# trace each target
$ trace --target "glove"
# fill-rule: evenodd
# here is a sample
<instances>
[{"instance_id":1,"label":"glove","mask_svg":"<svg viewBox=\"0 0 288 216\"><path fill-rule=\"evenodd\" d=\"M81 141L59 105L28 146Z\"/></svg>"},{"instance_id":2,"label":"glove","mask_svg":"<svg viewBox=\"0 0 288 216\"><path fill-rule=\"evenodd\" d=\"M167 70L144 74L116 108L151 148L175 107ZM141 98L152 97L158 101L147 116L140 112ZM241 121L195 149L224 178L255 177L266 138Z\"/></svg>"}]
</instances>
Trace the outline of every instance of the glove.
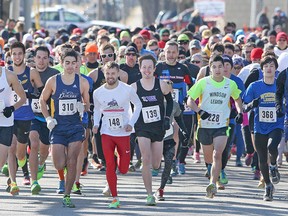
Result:
<instances>
[{"instance_id":1,"label":"glove","mask_svg":"<svg viewBox=\"0 0 288 216\"><path fill-rule=\"evenodd\" d=\"M50 116L46 118L47 126L47 128L51 131L57 124L57 120L53 118Z\"/></svg>"},{"instance_id":2,"label":"glove","mask_svg":"<svg viewBox=\"0 0 288 216\"><path fill-rule=\"evenodd\" d=\"M277 118L281 118L285 115L282 111L281 109L282 108L276 110L276 112Z\"/></svg>"},{"instance_id":3,"label":"glove","mask_svg":"<svg viewBox=\"0 0 288 216\"><path fill-rule=\"evenodd\" d=\"M40 95L41 94L37 94L33 92L34 93L26 92L25 93L27 98L32 99L39 99Z\"/></svg>"},{"instance_id":4,"label":"glove","mask_svg":"<svg viewBox=\"0 0 288 216\"><path fill-rule=\"evenodd\" d=\"M235 120L237 124L242 124L243 122L243 115L244 114L240 113L236 116Z\"/></svg>"},{"instance_id":5,"label":"glove","mask_svg":"<svg viewBox=\"0 0 288 216\"><path fill-rule=\"evenodd\" d=\"M90 104L90 112L94 112L94 104Z\"/></svg>"},{"instance_id":6,"label":"glove","mask_svg":"<svg viewBox=\"0 0 288 216\"><path fill-rule=\"evenodd\" d=\"M3 115L7 118L11 117L12 114L15 110L14 106L9 106L11 107L5 107L3 110Z\"/></svg>"},{"instance_id":7,"label":"glove","mask_svg":"<svg viewBox=\"0 0 288 216\"><path fill-rule=\"evenodd\" d=\"M166 117L165 115L163 123L164 129L165 131L170 129L170 119L167 115Z\"/></svg>"},{"instance_id":8,"label":"glove","mask_svg":"<svg viewBox=\"0 0 288 216\"><path fill-rule=\"evenodd\" d=\"M250 108L255 108L259 106L260 101L261 97L258 98L253 100L249 105L250 106L252 107Z\"/></svg>"},{"instance_id":9,"label":"glove","mask_svg":"<svg viewBox=\"0 0 288 216\"><path fill-rule=\"evenodd\" d=\"M209 119L209 117L211 114L203 110L200 110L198 113L200 116L202 120L206 120L208 117Z\"/></svg>"},{"instance_id":10,"label":"glove","mask_svg":"<svg viewBox=\"0 0 288 216\"><path fill-rule=\"evenodd\" d=\"M83 117L83 114L85 110L84 104L80 102L77 102L76 107L76 108L79 113L80 117Z\"/></svg>"}]
</instances>

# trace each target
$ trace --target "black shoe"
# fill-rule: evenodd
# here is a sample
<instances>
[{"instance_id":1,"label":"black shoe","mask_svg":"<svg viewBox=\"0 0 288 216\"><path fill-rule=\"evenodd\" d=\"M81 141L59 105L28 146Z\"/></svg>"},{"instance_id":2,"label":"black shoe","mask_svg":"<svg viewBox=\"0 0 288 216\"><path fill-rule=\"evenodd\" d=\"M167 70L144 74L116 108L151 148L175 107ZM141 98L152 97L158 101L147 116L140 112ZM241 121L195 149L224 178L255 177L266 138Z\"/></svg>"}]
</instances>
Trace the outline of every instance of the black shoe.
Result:
<instances>
[{"instance_id":1,"label":"black shoe","mask_svg":"<svg viewBox=\"0 0 288 216\"><path fill-rule=\"evenodd\" d=\"M271 167L270 165L270 172L272 177L272 181L274 184L278 184L280 181L280 174L278 170L278 167L277 166Z\"/></svg>"},{"instance_id":2,"label":"black shoe","mask_svg":"<svg viewBox=\"0 0 288 216\"><path fill-rule=\"evenodd\" d=\"M263 199L265 201L272 201L273 199L274 189L275 191L273 184L271 183L267 185L265 189L265 193Z\"/></svg>"}]
</instances>

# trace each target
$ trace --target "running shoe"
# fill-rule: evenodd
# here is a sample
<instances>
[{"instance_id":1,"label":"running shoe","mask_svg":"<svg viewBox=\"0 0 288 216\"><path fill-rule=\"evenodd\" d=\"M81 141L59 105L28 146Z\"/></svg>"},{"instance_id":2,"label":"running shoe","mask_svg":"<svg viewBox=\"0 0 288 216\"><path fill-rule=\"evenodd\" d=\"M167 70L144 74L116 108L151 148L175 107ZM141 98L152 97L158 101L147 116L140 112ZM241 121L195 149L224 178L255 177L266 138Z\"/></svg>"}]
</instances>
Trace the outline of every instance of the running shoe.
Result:
<instances>
[{"instance_id":1,"label":"running shoe","mask_svg":"<svg viewBox=\"0 0 288 216\"><path fill-rule=\"evenodd\" d=\"M24 176L23 183L23 185L30 185L30 176Z\"/></svg>"},{"instance_id":2,"label":"running shoe","mask_svg":"<svg viewBox=\"0 0 288 216\"><path fill-rule=\"evenodd\" d=\"M71 201L70 195L65 195L63 198L62 204L63 202L63 207L74 208L75 208L75 206Z\"/></svg>"},{"instance_id":3,"label":"running shoe","mask_svg":"<svg viewBox=\"0 0 288 216\"><path fill-rule=\"evenodd\" d=\"M106 197L110 197L111 196L111 192L108 184L107 183L104 189L103 188L102 194Z\"/></svg>"},{"instance_id":4,"label":"running shoe","mask_svg":"<svg viewBox=\"0 0 288 216\"><path fill-rule=\"evenodd\" d=\"M152 169L151 172L152 176L155 176L153 177L158 176L159 172L159 169Z\"/></svg>"},{"instance_id":5,"label":"running shoe","mask_svg":"<svg viewBox=\"0 0 288 216\"><path fill-rule=\"evenodd\" d=\"M187 154L187 156L192 156L194 151L194 149L192 145L191 147L189 147Z\"/></svg>"},{"instance_id":6,"label":"running shoe","mask_svg":"<svg viewBox=\"0 0 288 216\"><path fill-rule=\"evenodd\" d=\"M279 173L277 165L275 166L270 166L270 173L272 177L272 181L274 184L278 184L280 181L280 173Z\"/></svg>"},{"instance_id":7,"label":"running shoe","mask_svg":"<svg viewBox=\"0 0 288 216\"><path fill-rule=\"evenodd\" d=\"M72 193L80 195L82 194L81 191L81 186L80 182L75 182L73 185L72 189Z\"/></svg>"},{"instance_id":8,"label":"running shoe","mask_svg":"<svg viewBox=\"0 0 288 216\"><path fill-rule=\"evenodd\" d=\"M10 187L11 183L11 179L9 178L7 179L7 183L6 192L9 193L10 193L10 191L11 185Z\"/></svg>"},{"instance_id":9,"label":"running shoe","mask_svg":"<svg viewBox=\"0 0 288 216\"><path fill-rule=\"evenodd\" d=\"M201 163L200 154L200 152L195 152L194 155L194 163Z\"/></svg>"},{"instance_id":10,"label":"running shoe","mask_svg":"<svg viewBox=\"0 0 288 216\"><path fill-rule=\"evenodd\" d=\"M60 180L59 182L59 186L57 190L55 191L59 194L64 194L65 190L65 181L64 180Z\"/></svg>"},{"instance_id":11,"label":"running shoe","mask_svg":"<svg viewBox=\"0 0 288 216\"><path fill-rule=\"evenodd\" d=\"M2 175L3 174L7 177L9 177L9 173L8 164L5 164L2 168L1 173L2 171Z\"/></svg>"},{"instance_id":12,"label":"running shoe","mask_svg":"<svg viewBox=\"0 0 288 216\"><path fill-rule=\"evenodd\" d=\"M19 167L22 168L26 163L27 159L26 155L25 158L23 160L19 160L18 158L17 162Z\"/></svg>"},{"instance_id":13,"label":"running shoe","mask_svg":"<svg viewBox=\"0 0 288 216\"><path fill-rule=\"evenodd\" d=\"M43 176L45 169L45 163L42 165L38 165L37 180L40 180Z\"/></svg>"},{"instance_id":14,"label":"running shoe","mask_svg":"<svg viewBox=\"0 0 288 216\"><path fill-rule=\"evenodd\" d=\"M219 182L223 184L228 184L228 179L224 169L222 169L220 173L220 181Z\"/></svg>"},{"instance_id":15,"label":"running shoe","mask_svg":"<svg viewBox=\"0 0 288 216\"><path fill-rule=\"evenodd\" d=\"M171 175L173 177L178 175L177 162L177 160L173 160L172 164Z\"/></svg>"},{"instance_id":16,"label":"running shoe","mask_svg":"<svg viewBox=\"0 0 288 216\"><path fill-rule=\"evenodd\" d=\"M88 162L84 164L82 168L81 175L82 176L86 176L88 173L88 164L89 166Z\"/></svg>"},{"instance_id":17,"label":"running shoe","mask_svg":"<svg viewBox=\"0 0 288 216\"><path fill-rule=\"evenodd\" d=\"M167 181L166 184L172 184L173 183L173 179L172 176L169 176Z\"/></svg>"},{"instance_id":18,"label":"running shoe","mask_svg":"<svg viewBox=\"0 0 288 216\"><path fill-rule=\"evenodd\" d=\"M225 186L219 181L216 182L217 186L217 189L220 190L225 190Z\"/></svg>"},{"instance_id":19,"label":"running shoe","mask_svg":"<svg viewBox=\"0 0 288 216\"><path fill-rule=\"evenodd\" d=\"M266 201L273 201L273 195L275 190L273 184L271 183L267 185L265 189L265 193L263 197L263 200Z\"/></svg>"},{"instance_id":20,"label":"running shoe","mask_svg":"<svg viewBox=\"0 0 288 216\"><path fill-rule=\"evenodd\" d=\"M18 195L19 193L19 188L16 183L17 182L12 182L10 185L10 193L13 195Z\"/></svg>"},{"instance_id":21,"label":"running shoe","mask_svg":"<svg viewBox=\"0 0 288 216\"><path fill-rule=\"evenodd\" d=\"M254 153L250 154L246 154L245 161L246 166L250 166L251 165Z\"/></svg>"},{"instance_id":22,"label":"running shoe","mask_svg":"<svg viewBox=\"0 0 288 216\"><path fill-rule=\"evenodd\" d=\"M214 198L215 194L217 193L217 189L215 184L214 183L210 183L206 188L206 197L210 198Z\"/></svg>"},{"instance_id":23,"label":"running shoe","mask_svg":"<svg viewBox=\"0 0 288 216\"><path fill-rule=\"evenodd\" d=\"M109 204L108 208L120 208L120 202L118 198L114 198L112 202Z\"/></svg>"},{"instance_id":24,"label":"running shoe","mask_svg":"<svg viewBox=\"0 0 288 216\"><path fill-rule=\"evenodd\" d=\"M37 181L34 181L31 186L31 191L32 195L38 195L41 190L41 186L39 185Z\"/></svg>"},{"instance_id":25,"label":"running shoe","mask_svg":"<svg viewBox=\"0 0 288 216\"><path fill-rule=\"evenodd\" d=\"M231 153L232 155L236 155L237 151L237 146L235 145L234 144L231 148Z\"/></svg>"},{"instance_id":26,"label":"running shoe","mask_svg":"<svg viewBox=\"0 0 288 216\"><path fill-rule=\"evenodd\" d=\"M236 159L236 167L243 167L243 165L241 161L241 159Z\"/></svg>"},{"instance_id":27,"label":"running shoe","mask_svg":"<svg viewBox=\"0 0 288 216\"><path fill-rule=\"evenodd\" d=\"M154 197L159 201L165 201L164 194L164 189L160 189L160 188L155 192Z\"/></svg>"},{"instance_id":28,"label":"running shoe","mask_svg":"<svg viewBox=\"0 0 288 216\"><path fill-rule=\"evenodd\" d=\"M135 169L140 169L140 168L142 165L142 161L140 158L135 164L135 166L134 164Z\"/></svg>"},{"instance_id":29,"label":"running shoe","mask_svg":"<svg viewBox=\"0 0 288 216\"><path fill-rule=\"evenodd\" d=\"M261 189L259 188L265 188L265 182L263 177L262 175L257 186L257 188Z\"/></svg>"},{"instance_id":30,"label":"running shoe","mask_svg":"<svg viewBox=\"0 0 288 216\"><path fill-rule=\"evenodd\" d=\"M255 171L254 175L253 180L260 180L261 174L259 170L255 170Z\"/></svg>"},{"instance_id":31,"label":"running shoe","mask_svg":"<svg viewBox=\"0 0 288 216\"><path fill-rule=\"evenodd\" d=\"M129 167L129 172L135 172L136 171L135 167L131 161Z\"/></svg>"},{"instance_id":32,"label":"running shoe","mask_svg":"<svg viewBox=\"0 0 288 216\"><path fill-rule=\"evenodd\" d=\"M211 171L212 165L210 164L208 164L207 169L205 173L205 178L206 176L209 180L211 176Z\"/></svg>"},{"instance_id":33,"label":"running shoe","mask_svg":"<svg viewBox=\"0 0 288 216\"><path fill-rule=\"evenodd\" d=\"M186 173L185 164L183 163L179 163L178 167L178 171L180 175L184 175Z\"/></svg>"},{"instance_id":34,"label":"running shoe","mask_svg":"<svg viewBox=\"0 0 288 216\"><path fill-rule=\"evenodd\" d=\"M149 206L156 206L156 204L155 197L152 195L148 195L146 201L146 205Z\"/></svg>"}]
</instances>

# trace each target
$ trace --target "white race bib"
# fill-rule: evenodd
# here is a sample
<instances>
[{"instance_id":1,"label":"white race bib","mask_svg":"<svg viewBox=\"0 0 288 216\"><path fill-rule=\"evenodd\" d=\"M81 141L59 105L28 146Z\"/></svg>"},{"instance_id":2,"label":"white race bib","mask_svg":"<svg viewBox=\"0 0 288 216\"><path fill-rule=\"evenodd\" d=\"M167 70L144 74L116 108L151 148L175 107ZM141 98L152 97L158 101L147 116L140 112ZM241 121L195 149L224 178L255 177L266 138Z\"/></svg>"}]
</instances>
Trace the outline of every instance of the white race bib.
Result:
<instances>
[{"instance_id":1,"label":"white race bib","mask_svg":"<svg viewBox=\"0 0 288 216\"><path fill-rule=\"evenodd\" d=\"M13 103L13 105L19 101L20 99L20 98L16 93L15 91L12 91L13 97L12 105ZM29 106L29 100L27 97L26 102L21 106Z\"/></svg>"},{"instance_id":2,"label":"white race bib","mask_svg":"<svg viewBox=\"0 0 288 216\"><path fill-rule=\"evenodd\" d=\"M31 106L34 113L41 113L40 102L39 104L39 99L32 99L32 101Z\"/></svg>"},{"instance_id":3,"label":"white race bib","mask_svg":"<svg viewBox=\"0 0 288 216\"><path fill-rule=\"evenodd\" d=\"M161 120L160 111L160 109L159 105L155 105L155 106L146 107L142 108L142 115L144 123L149 123L156 122Z\"/></svg>"},{"instance_id":4,"label":"white race bib","mask_svg":"<svg viewBox=\"0 0 288 216\"><path fill-rule=\"evenodd\" d=\"M222 119L223 113L223 112L207 111L207 112L211 114L206 120L202 120L201 118L201 125L205 127L214 127L220 125Z\"/></svg>"},{"instance_id":5,"label":"white race bib","mask_svg":"<svg viewBox=\"0 0 288 216\"><path fill-rule=\"evenodd\" d=\"M3 111L5 107L5 104L4 100L0 100L0 112L4 112Z\"/></svg>"},{"instance_id":6,"label":"white race bib","mask_svg":"<svg viewBox=\"0 0 288 216\"><path fill-rule=\"evenodd\" d=\"M173 135L174 131L174 128L172 124L170 124L170 128L167 130L166 130L165 134L164 139L172 135Z\"/></svg>"},{"instance_id":7,"label":"white race bib","mask_svg":"<svg viewBox=\"0 0 288 216\"><path fill-rule=\"evenodd\" d=\"M123 120L123 116L121 115L116 115L112 116L108 116L106 117L107 121L107 124L110 130L118 130L123 129L124 125Z\"/></svg>"},{"instance_id":8,"label":"white race bib","mask_svg":"<svg viewBox=\"0 0 288 216\"><path fill-rule=\"evenodd\" d=\"M173 100L178 103L179 99L179 89L173 89L172 96Z\"/></svg>"},{"instance_id":9,"label":"white race bib","mask_svg":"<svg viewBox=\"0 0 288 216\"><path fill-rule=\"evenodd\" d=\"M76 113L77 109L76 107L77 99L67 99L63 100L59 100L59 115L63 116L70 115L74 115Z\"/></svg>"},{"instance_id":10,"label":"white race bib","mask_svg":"<svg viewBox=\"0 0 288 216\"><path fill-rule=\"evenodd\" d=\"M259 107L259 122L274 123L277 121L276 111L276 107Z\"/></svg>"}]
</instances>

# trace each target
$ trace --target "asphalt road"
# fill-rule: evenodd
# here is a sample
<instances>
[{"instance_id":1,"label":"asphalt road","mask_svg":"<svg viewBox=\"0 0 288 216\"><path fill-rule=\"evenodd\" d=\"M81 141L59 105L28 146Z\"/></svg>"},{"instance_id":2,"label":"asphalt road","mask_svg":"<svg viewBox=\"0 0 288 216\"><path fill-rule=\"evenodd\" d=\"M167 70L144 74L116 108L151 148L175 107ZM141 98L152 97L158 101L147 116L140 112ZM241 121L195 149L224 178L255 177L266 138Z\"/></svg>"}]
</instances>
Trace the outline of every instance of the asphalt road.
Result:
<instances>
[{"instance_id":1,"label":"asphalt road","mask_svg":"<svg viewBox=\"0 0 288 216\"><path fill-rule=\"evenodd\" d=\"M81 179L83 186L83 195L71 195L73 201L76 205L75 209L63 208L61 202L62 196L55 193L58 183L56 172L52 165L50 157L47 162L47 170L42 178L39 182L42 187L40 195L34 196L30 195L30 186L22 186L22 172L18 171L17 175L20 188L20 192L18 196L12 196L5 191L6 177L1 174L0 181L0 215L93 215L174 215L249 215L267 215L271 216L280 215L287 215L288 209L288 191L287 187L288 183L287 178L288 165L286 161L280 169L281 177L281 182L275 186L276 190L273 202L266 202L262 200L264 189L257 189L258 181L252 180L253 176L250 167L235 167L234 155L228 163L227 171L229 182L224 191L219 191L214 199L209 199L205 197L205 189L209 181L204 177L205 167L204 163L198 164L194 164L192 159L188 156L187 163L187 173L184 175L179 175L173 179L173 184L166 187L165 194L166 201L158 202L156 207L149 207L145 206L146 196L145 190L143 185L140 171L119 176L118 181L118 188L121 205L120 209L108 209L108 204L112 201L108 198L103 196L101 192L105 185L105 173L89 168L89 174ZM153 189L156 191L160 183L160 175L153 178Z\"/></svg>"}]
</instances>

